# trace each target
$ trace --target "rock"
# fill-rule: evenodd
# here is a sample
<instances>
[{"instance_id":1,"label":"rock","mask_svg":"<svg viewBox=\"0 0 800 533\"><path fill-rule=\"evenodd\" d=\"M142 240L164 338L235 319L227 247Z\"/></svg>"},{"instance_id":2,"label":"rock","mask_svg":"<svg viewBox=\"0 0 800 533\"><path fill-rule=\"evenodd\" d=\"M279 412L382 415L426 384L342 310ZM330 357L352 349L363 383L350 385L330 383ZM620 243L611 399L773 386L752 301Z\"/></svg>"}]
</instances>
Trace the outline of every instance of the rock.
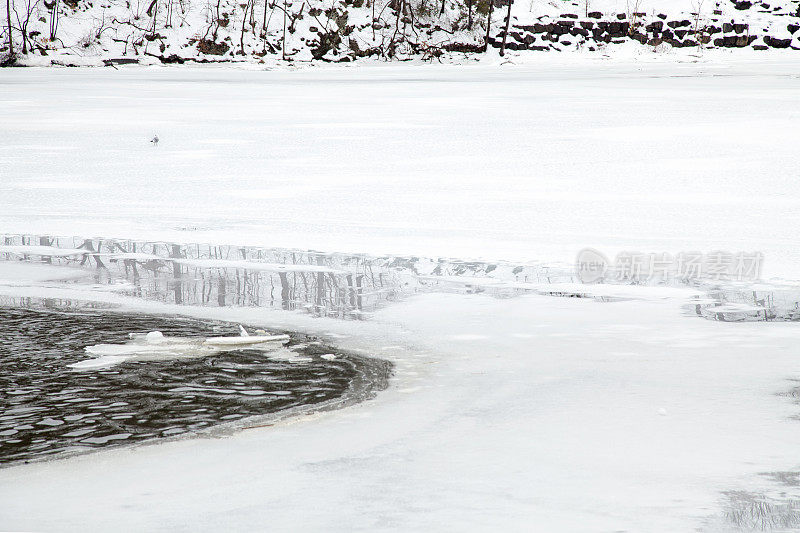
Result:
<instances>
[{"instance_id":1,"label":"rock","mask_svg":"<svg viewBox=\"0 0 800 533\"><path fill-rule=\"evenodd\" d=\"M733 24L731 23L723 23L722 30L723 28L723 32L728 33L732 32L733 30Z\"/></svg>"},{"instance_id":2,"label":"rock","mask_svg":"<svg viewBox=\"0 0 800 533\"><path fill-rule=\"evenodd\" d=\"M589 12L587 16L590 18L598 19L602 18L602 13L597 11L592 11L594 12Z\"/></svg>"},{"instance_id":3,"label":"rock","mask_svg":"<svg viewBox=\"0 0 800 533\"><path fill-rule=\"evenodd\" d=\"M613 22L609 24L609 33L614 37L625 37L628 33L630 27L628 22L623 23L619 22Z\"/></svg>"},{"instance_id":4,"label":"rock","mask_svg":"<svg viewBox=\"0 0 800 533\"><path fill-rule=\"evenodd\" d=\"M764 39L765 44L771 47L776 48L788 48L791 44L792 39L781 39L769 36L765 36Z\"/></svg>"},{"instance_id":5,"label":"rock","mask_svg":"<svg viewBox=\"0 0 800 533\"><path fill-rule=\"evenodd\" d=\"M736 1L734 0L734 5L735 9L740 10L747 10L751 8L753 4L749 1L745 0L741 1Z\"/></svg>"},{"instance_id":6,"label":"rock","mask_svg":"<svg viewBox=\"0 0 800 533\"><path fill-rule=\"evenodd\" d=\"M456 42L447 44L442 47L447 51L453 52L476 53L483 52L483 45L479 44L471 43L460 43Z\"/></svg>"},{"instance_id":7,"label":"rock","mask_svg":"<svg viewBox=\"0 0 800 533\"><path fill-rule=\"evenodd\" d=\"M228 52L230 48L228 44L224 42L217 43L211 40L202 39L198 41L197 48L201 53L211 55L223 55Z\"/></svg>"},{"instance_id":8,"label":"rock","mask_svg":"<svg viewBox=\"0 0 800 533\"><path fill-rule=\"evenodd\" d=\"M752 49L761 51L768 50L769 47L764 45L753 45Z\"/></svg>"},{"instance_id":9,"label":"rock","mask_svg":"<svg viewBox=\"0 0 800 533\"><path fill-rule=\"evenodd\" d=\"M800 25L794 24L788 24L787 29L791 35L795 34L799 29L800 31Z\"/></svg>"},{"instance_id":10,"label":"rock","mask_svg":"<svg viewBox=\"0 0 800 533\"><path fill-rule=\"evenodd\" d=\"M587 30L589 30L593 28L594 26L594 22L590 21L581 21L580 23L581 27Z\"/></svg>"},{"instance_id":11,"label":"rock","mask_svg":"<svg viewBox=\"0 0 800 533\"><path fill-rule=\"evenodd\" d=\"M138 64L139 60L138 58L114 58L110 59L106 59L102 61L106 66L117 65L134 64Z\"/></svg>"},{"instance_id":12,"label":"rock","mask_svg":"<svg viewBox=\"0 0 800 533\"><path fill-rule=\"evenodd\" d=\"M658 14L657 17L663 20L666 20L667 16L668 15L662 14Z\"/></svg>"},{"instance_id":13,"label":"rock","mask_svg":"<svg viewBox=\"0 0 800 533\"><path fill-rule=\"evenodd\" d=\"M748 28L748 24L734 24L733 27L735 32L738 34L744 33Z\"/></svg>"},{"instance_id":14,"label":"rock","mask_svg":"<svg viewBox=\"0 0 800 533\"><path fill-rule=\"evenodd\" d=\"M663 28L664 24L663 21L655 21L645 26L645 30L652 32L660 32Z\"/></svg>"},{"instance_id":15,"label":"rock","mask_svg":"<svg viewBox=\"0 0 800 533\"><path fill-rule=\"evenodd\" d=\"M168 56L164 57L159 57L160 61L165 64L182 64L186 61L181 57L173 53Z\"/></svg>"},{"instance_id":16,"label":"rock","mask_svg":"<svg viewBox=\"0 0 800 533\"><path fill-rule=\"evenodd\" d=\"M627 14L621 13L619 14L617 14L617 19L620 20L625 20L627 18L626 15Z\"/></svg>"},{"instance_id":17,"label":"rock","mask_svg":"<svg viewBox=\"0 0 800 533\"><path fill-rule=\"evenodd\" d=\"M676 30L675 33L678 39L682 39L686 36L687 32L686 30Z\"/></svg>"}]
</instances>

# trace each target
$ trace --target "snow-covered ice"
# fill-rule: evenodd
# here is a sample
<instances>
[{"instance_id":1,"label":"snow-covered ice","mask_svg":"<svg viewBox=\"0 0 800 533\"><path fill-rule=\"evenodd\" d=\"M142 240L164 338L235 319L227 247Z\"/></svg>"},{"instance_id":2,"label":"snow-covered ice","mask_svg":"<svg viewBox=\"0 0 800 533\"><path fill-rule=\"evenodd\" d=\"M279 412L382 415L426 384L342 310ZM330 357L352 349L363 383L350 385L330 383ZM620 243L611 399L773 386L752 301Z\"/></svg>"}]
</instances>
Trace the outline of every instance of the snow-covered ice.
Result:
<instances>
[{"instance_id":1,"label":"snow-covered ice","mask_svg":"<svg viewBox=\"0 0 800 533\"><path fill-rule=\"evenodd\" d=\"M733 56L708 60L548 58L515 65L437 66L408 65L281 72L206 69L8 70L0 79L0 231L18 233L271 246L343 252L569 263L585 245L605 251L762 251L766 275L798 280L800 211L796 138L800 79L795 62L776 56ZM0 261L0 296L95 300L133 311L177 313L321 335L337 346L389 359L397 366L390 388L369 402L212 438L186 439L0 469L0 528L11 530L335 530L718 531L735 527L724 515L734 493L772 501L800 502L799 489L766 475L798 472L799 408L786 393L797 386L800 330L790 322L725 323L686 315L682 307L695 290L550 284L552 290L623 299L611 302L533 294L511 298L433 292L414 296L380 310L368 320L348 322L271 309L175 306L138 300L107 287L73 283L85 270ZM497 285L497 281L439 278L446 283ZM544 284L517 283L547 293Z\"/></svg>"},{"instance_id":2,"label":"snow-covered ice","mask_svg":"<svg viewBox=\"0 0 800 533\"><path fill-rule=\"evenodd\" d=\"M520 65L394 65L293 72L228 70L207 68L105 70L8 69L0 79L0 175L12 178L0 181L0 228L6 232L151 239L158 241L256 245L360 253L383 253L445 257L572 262L578 250L590 245L612 255L620 250L663 252L728 250L763 251L765 275L796 279L800 253L795 245L800 219L800 186L796 174L796 123L800 81L795 60L779 55L732 55L716 57L590 59L566 55L537 56ZM156 148L149 141L156 130L161 141Z\"/></svg>"}]
</instances>

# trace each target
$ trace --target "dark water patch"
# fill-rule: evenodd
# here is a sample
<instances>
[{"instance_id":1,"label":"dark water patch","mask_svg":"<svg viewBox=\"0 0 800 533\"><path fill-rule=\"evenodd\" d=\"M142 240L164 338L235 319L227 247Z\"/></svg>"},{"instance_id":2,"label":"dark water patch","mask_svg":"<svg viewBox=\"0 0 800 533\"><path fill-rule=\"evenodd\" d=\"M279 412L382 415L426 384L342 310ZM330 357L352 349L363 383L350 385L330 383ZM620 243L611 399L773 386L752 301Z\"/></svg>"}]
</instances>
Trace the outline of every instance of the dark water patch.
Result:
<instances>
[{"instance_id":1,"label":"dark water patch","mask_svg":"<svg viewBox=\"0 0 800 533\"><path fill-rule=\"evenodd\" d=\"M184 318L121 314L99 311L62 312L33 309L0 308L0 464L46 458L62 452L79 451L193 433L245 418L301 410L368 398L387 386L392 364L386 361L344 353L309 336L292 333L281 359L259 350L245 349L220 353L206 357L126 362L101 370L78 372L66 366L88 358L83 347L103 343L121 344L129 341L129 334L159 330L166 336L195 337L238 335L238 325Z\"/></svg>"}]
</instances>

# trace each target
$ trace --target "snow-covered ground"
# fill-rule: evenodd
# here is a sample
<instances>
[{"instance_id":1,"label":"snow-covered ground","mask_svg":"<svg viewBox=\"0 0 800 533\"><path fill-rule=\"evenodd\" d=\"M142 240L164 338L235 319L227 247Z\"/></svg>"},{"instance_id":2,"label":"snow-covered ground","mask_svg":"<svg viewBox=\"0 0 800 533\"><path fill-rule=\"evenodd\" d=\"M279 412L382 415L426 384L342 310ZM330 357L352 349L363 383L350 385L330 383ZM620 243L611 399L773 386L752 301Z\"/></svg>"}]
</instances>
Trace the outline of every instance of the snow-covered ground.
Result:
<instances>
[{"instance_id":1,"label":"snow-covered ground","mask_svg":"<svg viewBox=\"0 0 800 533\"><path fill-rule=\"evenodd\" d=\"M800 188L795 169L800 74L795 61L774 56L749 59L735 56L679 61L652 55L610 61L553 55L521 65L461 66L392 65L297 72L259 72L212 69L53 70L5 70L0 79L0 229L17 232L307 248L331 251L572 262L579 249L591 245L605 252L762 251L766 275L797 279ZM156 148L149 141L157 133L161 141Z\"/></svg>"},{"instance_id":2,"label":"snow-covered ground","mask_svg":"<svg viewBox=\"0 0 800 533\"><path fill-rule=\"evenodd\" d=\"M650 55L626 59L534 59L522 64L459 66L393 65L290 72L203 69L7 70L0 77L0 225L2 233L52 234L309 248L335 252L360 252L569 263L585 245L605 251L757 250L765 253L765 275L798 280L800 212L796 139L800 77L795 63L775 55L756 61L738 56L677 60ZM191 308L136 301L98 287L52 280L79 277L79 269L0 263L0 295L102 300L136 311L176 312L328 335L344 348L359 349L394 361L397 372L389 390L360 405L217 438L191 439L0 469L0 530L424 530L649 531L730 530L741 515L799 525L798 488L777 483L768 473L798 471L799 407L781 394L796 386L799 331L794 323L721 323L684 314L685 290L637 288L637 299L610 303L533 295L507 299L461 294L422 294L385 308L368 321L347 322L255 308Z\"/></svg>"}]
</instances>

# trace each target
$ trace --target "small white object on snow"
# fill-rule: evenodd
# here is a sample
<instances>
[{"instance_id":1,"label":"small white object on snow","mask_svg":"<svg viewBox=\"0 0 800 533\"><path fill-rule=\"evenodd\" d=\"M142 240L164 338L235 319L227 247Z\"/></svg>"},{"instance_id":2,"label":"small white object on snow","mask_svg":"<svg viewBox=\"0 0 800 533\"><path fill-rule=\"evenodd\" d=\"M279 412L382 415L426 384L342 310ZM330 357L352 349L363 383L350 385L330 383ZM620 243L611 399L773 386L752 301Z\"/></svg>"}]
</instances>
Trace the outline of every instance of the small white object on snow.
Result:
<instances>
[{"instance_id":1,"label":"small white object on snow","mask_svg":"<svg viewBox=\"0 0 800 533\"><path fill-rule=\"evenodd\" d=\"M150 142L153 143L154 146L157 146L159 142L159 138L156 134Z\"/></svg>"}]
</instances>

